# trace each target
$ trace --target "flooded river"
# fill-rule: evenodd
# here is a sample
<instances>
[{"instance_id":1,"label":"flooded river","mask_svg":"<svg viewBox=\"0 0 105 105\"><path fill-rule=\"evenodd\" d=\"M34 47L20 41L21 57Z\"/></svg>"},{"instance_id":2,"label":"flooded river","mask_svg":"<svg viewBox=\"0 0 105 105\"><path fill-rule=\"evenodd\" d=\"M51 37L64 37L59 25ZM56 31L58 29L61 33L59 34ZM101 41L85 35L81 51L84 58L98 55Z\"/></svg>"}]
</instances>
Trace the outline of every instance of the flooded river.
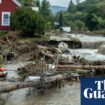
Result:
<instances>
[{"instance_id":1,"label":"flooded river","mask_svg":"<svg viewBox=\"0 0 105 105\"><path fill-rule=\"evenodd\" d=\"M23 89L12 92L12 96L7 100L7 104L5 105L80 105L80 84L78 83L74 83L73 86L67 85L60 90L58 92L57 89L46 90L45 94L41 95L35 95L27 96L28 89ZM78 36L73 36L71 37L75 37L81 41L84 47L83 49L70 49L70 53L68 54L63 54L63 56L70 57L71 59L71 56L76 55L80 56L88 60L94 60L92 61L101 60L99 61L105 60L105 55L98 53L98 49L99 45L103 44L105 41L105 37L93 37L89 36L77 35ZM10 64L5 66L5 67L9 73L8 78L17 78L18 76L16 72L17 68L21 66L23 66L27 63L20 63L18 64ZM95 44L98 43L97 45ZM94 46L96 47L91 47ZM92 44L89 44L90 43Z\"/></svg>"},{"instance_id":2,"label":"flooded river","mask_svg":"<svg viewBox=\"0 0 105 105\"><path fill-rule=\"evenodd\" d=\"M75 105L80 105L80 84L75 82L74 82L73 86L67 85L66 84L64 88L63 86L61 90L57 90L56 88L54 89L44 91L46 92L42 95L33 95L27 96L27 94L29 91L29 89L22 89L15 91L10 94L12 94L7 100L7 101L6 105L73 105L77 104ZM18 78L17 72L16 72L18 68L23 66L30 62L25 63L21 62L19 63L9 64L3 67L6 68L8 73L8 78L7 76L8 80L10 78ZM8 81L7 84L6 83L5 81L3 84L2 82L2 86L4 84L9 85L8 84ZM13 84L11 83L13 82L9 83L9 84Z\"/></svg>"},{"instance_id":3,"label":"flooded river","mask_svg":"<svg viewBox=\"0 0 105 105\"><path fill-rule=\"evenodd\" d=\"M65 37L73 39L74 38L75 40L79 40L82 44L82 47L84 48L78 49L69 49L69 52L71 53L66 54L68 53L63 54L63 56L70 59L71 61L73 55L74 56L80 56L78 57L83 58L89 61L105 61L105 37L101 35L99 36L96 35L96 36L87 35L79 34L74 35L76 34L67 34L67 36Z\"/></svg>"},{"instance_id":4,"label":"flooded river","mask_svg":"<svg viewBox=\"0 0 105 105\"><path fill-rule=\"evenodd\" d=\"M63 54L62 56L70 59L71 60L73 56L80 56L78 57L83 58L87 60L88 61L93 61L91 62L96 61L105 61L105 55L98 53L98 49L70 49L70 53L66 54Z\"/></svg>"},{"instance_id":5,"label":"flooded river","mask_svg":"<svg viewBox=\"0 0 105 105\"><path fill-rule=\"evenodd\" d=\"M26 96L27 90L28 89L16 91L11 94L13 94L8 100L6 105L80 105L80 87L79 83L74 83L74 85L73 86L67 85L63 88L62 89L62 90L57 91L56 89L48 90L44 93L46 94L40 95L30 96Z\"/></svg>"}]
</instances>

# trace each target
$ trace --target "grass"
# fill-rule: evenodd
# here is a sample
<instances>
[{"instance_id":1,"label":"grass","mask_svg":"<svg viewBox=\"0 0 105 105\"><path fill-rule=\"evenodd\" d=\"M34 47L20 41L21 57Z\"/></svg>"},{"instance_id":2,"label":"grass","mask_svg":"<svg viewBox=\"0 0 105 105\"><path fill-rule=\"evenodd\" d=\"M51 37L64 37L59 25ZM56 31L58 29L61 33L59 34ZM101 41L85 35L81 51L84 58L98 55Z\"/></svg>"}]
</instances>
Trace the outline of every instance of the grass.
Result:
<instances>
[{"instance_id":1,"label":"grass","mask_svg":"<svg viewBox=\"0 0 105 105\"><path fill-rule=\"evenodd\" d=\"M5 31L0 31L0 37L1 37L7 34L9 32Z\"/></svg>"},{"instance_id":2,"label":"grass","mask_svg":"<svg viewBox=\"0 0 105 105\"><path fill-rule=\"evenodd\" d=\"M37 41L49 41L50 35L46 34L44 35L37 35L33 37L26 37L21 39L21 40L19 41L24 42Z\"/></svg>"}]
</instances>

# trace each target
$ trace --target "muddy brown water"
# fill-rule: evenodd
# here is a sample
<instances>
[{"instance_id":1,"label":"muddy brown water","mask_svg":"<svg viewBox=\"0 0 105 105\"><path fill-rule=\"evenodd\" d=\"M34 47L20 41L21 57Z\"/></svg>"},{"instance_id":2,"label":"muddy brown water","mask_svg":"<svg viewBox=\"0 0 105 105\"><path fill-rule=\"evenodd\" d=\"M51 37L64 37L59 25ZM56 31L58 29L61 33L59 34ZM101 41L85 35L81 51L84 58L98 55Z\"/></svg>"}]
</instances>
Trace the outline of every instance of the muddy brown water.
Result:
<instances>
[{"instance_id":1,"label":"muddy brown water","mask_svg":"<svg viewBox=\"0 0 105 105\"><path fill-rule=\"evenodd\" d=\"M27 96L27 94L29 90L30 89L22 89L15 91L10 94L12 94L7 100L6 105L80 105L80 84L78 83L74 83L73 86L67 85L60 90L55 89L57 88L49 90L45 91L46 92L42 95L37 95L39 94ZM4 66L7 70L9 74L7 78L15 77L17 78L18 76L16 72L16 71L18 67L26 65L28 63L19 63L15 64L11 64ZM5 82L4 83L5 85Z\"/></svg>"},{"instance_id":2,"label":"muddy brown water","mask_svg":"<svg viewBox=\"0 0 105 105\"><path fill-rule=\"evenodd\" d=\"M42 95L36 95L26 96L28 90L27 89L15 91L13 92L11 97L7 100L7 104L5 105L80 105L80 87L79 83L74 83L74 85L73 86L67 85L63 88L60 90L53 89L49 90L48 90Z\"/></svg>"},{"instance_id":3,"label":"muddy brown water","mask_svg":"<svg viewBox=\"0 0 105 105\"><path fill-rule=\"evenodd\" d=\"M80 105L80 83L74 83L73 86L68 85L68 84L60 90L54 89L48 90L42 95L36 95L26 96L26 95L28 91L28 89L23 89L12 92L12 94L7 100L7 101L6 105ZM92 43L94 42L93 46L97 44L95 43L98 42L105 42L105 37L96 37L77 35L79 36L76 36L77 39L81 39L80 40L84 45L85 48L87 48L87 44L88 46L92 45L88 43L92 42ZM21 63L19 64L15 64L7 65L4 67L8 69L8 74L9 72L8 78L14 77L16 78L19 76L16 73L17 68L24 65L25 64ZM103 58L102 54L101 56L100 54L99 57ZM92 54L88 54L89 55L94 55L93 51ZM94 47L96 48L98 46ZM82 51L84 50L82 49L81 49ZM79 50L75 51L78 52L78 51ZM85 51L86 54L86 49ZM95 56L97 55L96 53ZM89 49L88 52L89 53ZM88 58L89 60L89 57Z\"/></svg>"}]
</instances>

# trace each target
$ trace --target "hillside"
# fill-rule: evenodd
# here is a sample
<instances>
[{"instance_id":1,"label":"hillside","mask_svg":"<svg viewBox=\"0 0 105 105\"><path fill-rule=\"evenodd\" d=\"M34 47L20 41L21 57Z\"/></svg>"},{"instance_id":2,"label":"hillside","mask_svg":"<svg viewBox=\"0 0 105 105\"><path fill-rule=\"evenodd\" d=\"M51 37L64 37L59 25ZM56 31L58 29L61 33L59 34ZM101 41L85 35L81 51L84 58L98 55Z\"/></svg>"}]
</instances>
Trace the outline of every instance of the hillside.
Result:
<instances>
[{"instance_id":1,"label":"hillside","mask_svg":"<svg viewBox=\"0 0 105 105\"><path fill-rule=\"evenodd\" d=\"M55 6L51 6L50 9L51 10L53 14L55 14L60 11L66 11L67 9L67 7Z\"/></svg>"}]
</instances>

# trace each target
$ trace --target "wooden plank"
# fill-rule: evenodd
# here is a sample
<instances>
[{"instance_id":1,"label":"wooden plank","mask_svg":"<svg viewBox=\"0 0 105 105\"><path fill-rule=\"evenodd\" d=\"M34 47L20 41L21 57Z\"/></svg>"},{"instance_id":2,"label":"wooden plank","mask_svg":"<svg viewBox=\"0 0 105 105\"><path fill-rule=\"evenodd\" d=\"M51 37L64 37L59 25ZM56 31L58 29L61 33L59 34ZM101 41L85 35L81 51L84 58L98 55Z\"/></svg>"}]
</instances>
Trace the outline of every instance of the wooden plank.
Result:
<instances>
[{"instance_id":1,"label":"wooden plank","mask_svg":"<svg viewBox=\"0 0 105 105\"><path fill-rule=\"evenodd\" d=\"M57 68L56 71L60 71L73 70L81 69L84 70L94 70L92 69L97 70L105 70L105 65L92 66L88 65L56 65L55 67Z\"/></svg>"}]
</instances>

